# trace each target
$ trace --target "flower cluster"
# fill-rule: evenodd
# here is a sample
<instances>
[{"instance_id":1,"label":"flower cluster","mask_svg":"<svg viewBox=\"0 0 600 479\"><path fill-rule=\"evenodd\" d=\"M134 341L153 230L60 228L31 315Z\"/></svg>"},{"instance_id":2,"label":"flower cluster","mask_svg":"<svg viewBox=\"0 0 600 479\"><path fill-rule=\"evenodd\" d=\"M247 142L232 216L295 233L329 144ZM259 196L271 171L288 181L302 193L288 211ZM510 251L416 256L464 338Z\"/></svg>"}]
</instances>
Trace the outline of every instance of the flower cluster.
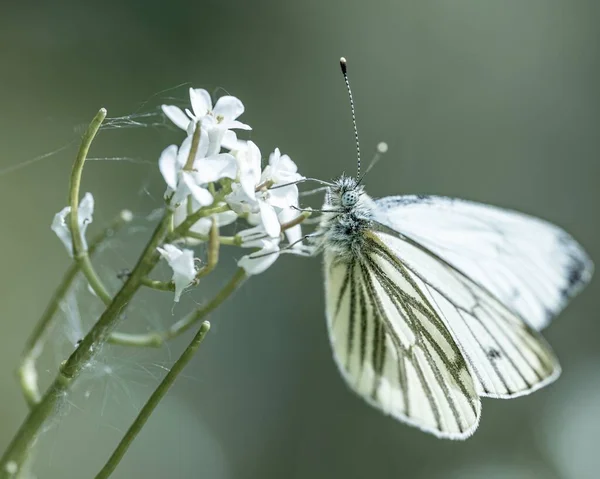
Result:
<instances>
[{"instance_id":1,"label":"flower cluster","mask_svg":"<svg viewBox=\"0 0 600 479\"><path fill-rule=\"evenodd\" d=\"M157 250L173 270L172 285L175 292L175 301L179 301L182 291L197 280L205 270L192 249L186 247L209 241L212 228L226 226L240 220L248 225L232 237L220 237L220 243L255 249L252 253L243 256L237 263L249 275L259 274L273 264L283 250L297 254L306 254L301 245L302 237L298 207L298 183L304 179L294 162L277 148L270 155L264 165L260 148L253 142L237 138L236 130L251 130L250 126L238 120L245 110L240 100L232 96L222 96L214 105L207 90L190 88L190 108L183 109L172 105L162 105L162 111L176 126L186 133L181 145L171 145L164 149L158 160L159 169L166 184L165 200L168 208L173 213L169 244L162 244ZM71 210L67 206L55 216L52 227L72 256L73 251L71 229L67 220ZM81 202L78 213L78 229L85 249L85 229L92 220L94 202L91 194L87 193ZM285 248L280 244L287 239Z\"/></svg>"},{"instance_id":2,"label":"flower cluster","mask_svg":"<svg viewBox=\"0 0 600 479\"><path fill-rule=\"evenodd\" d=\"M172 105L163 105L162 110L175 125L186 132L186 137L181 146L171 145L164 150L159 160L159 167L167 186L165 197L171 207L175 208L174 223L175 228L201 210L210 207L216 211L208 216L203 216L193 223L185 240L188 245L206 240L213 221L219 226L225 226L243 218L252 227L239 232L235 237L239 246L257 250L240 258L238 264L249 275L261 273L274 263L281 251L282 227L298 216L298 190L296 183L303 179L293 161L276 148L269 156L267 164L263 167L263 157L259 148L254 142L239 140L234 130L251 130L250 126L237 120L244 112L243 102L232 96L223 96L213 105L207 90L190 88L191 109L184 110ZM180 267L173 266L173 282L188 285L194 280L196 271L192 264L181 268L181 254L185 254L188 262L193 262L191 251L171 245L170 253L160 251L170 263L176 257ZM301 240L301 228L299 224L284 230L290 245ZM176 298L182 290L177 286Z\"/></svg>"}]
</instances>

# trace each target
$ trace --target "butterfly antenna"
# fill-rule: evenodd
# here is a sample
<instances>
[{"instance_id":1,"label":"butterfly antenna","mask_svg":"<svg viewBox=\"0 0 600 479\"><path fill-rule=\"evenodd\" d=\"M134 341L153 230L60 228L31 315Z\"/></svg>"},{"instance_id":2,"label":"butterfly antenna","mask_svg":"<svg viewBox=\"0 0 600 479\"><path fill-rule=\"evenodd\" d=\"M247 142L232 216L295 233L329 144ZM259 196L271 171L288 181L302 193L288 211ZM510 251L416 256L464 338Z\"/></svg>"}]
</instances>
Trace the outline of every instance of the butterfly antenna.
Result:
<instances>
[{"instance_id":1,"label":"butterfly antenna","mask_svg":"<svg viewBox=\"0 0 600 479\"><path fill-rule=\"evenodd\" d=\"M341 56L340 61L340 65L347 89L349 97L355 138L357 153L357 179L360 179L361 160L359 140L355 112L353 97L347 73L347 62L345 58Z\"/></svg>"}]
</instances>

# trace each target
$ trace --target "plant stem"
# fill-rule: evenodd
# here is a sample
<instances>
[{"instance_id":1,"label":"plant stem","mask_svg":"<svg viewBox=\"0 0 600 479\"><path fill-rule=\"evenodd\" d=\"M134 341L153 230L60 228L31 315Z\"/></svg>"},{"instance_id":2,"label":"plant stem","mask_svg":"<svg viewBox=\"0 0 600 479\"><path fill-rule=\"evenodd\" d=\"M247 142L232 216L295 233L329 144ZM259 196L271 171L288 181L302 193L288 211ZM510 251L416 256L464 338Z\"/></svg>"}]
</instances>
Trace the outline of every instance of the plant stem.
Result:
<instances>
[{"instance_id":1,"label":"plant stem","mask_svg":"<svg viewBox=\"0 0 600 479\"><path fill-rule=\"evenodd\" d=\"M21 364L17 372L23 393L27 403L30 407L38 403L40 399L40 394L37 382L37 373L35 367L35 361L42 352L44 343L44 336L51 324L60 306L61 302L71 287L80 270L80 263L74 261L67 270L44 312L27 341L22 357ZM94 254L99 246L109 237L132 219L131 212L124 210L98 235L91 241L88 252L90 256Z\"/></svg>"},{"instance_id":2,"label":"plant stem","mask_svg":"<svg viewBox=\"0 0 600 479\"><path fill-rule=\"evenodd\" d=\"M159 255L156 249L164 240L173 212L168 209L162 220L157 227L139 259L131 274L101 316L69 358L62 364L58 374L53 382L46 391L37 405L30 411L0 460L0 479L7 477L6 464L12 461L20 469L32 445L35 441L47 419L51 417L55 410L57 403L65 397L72 383L99 350L121 318L123 312L141 285L141 278L147 276L159 259Z\"/></svg>"},{"instance_id":3,"label":"plant stem","mask_svg":"<svg viewBox=\"0 0 600 479\"><path fill-rule=\"evenodd\" d=\"M164 378L145 404L105 465L96 476L96 479L105 479L109 477L118 465L134 440L153 412L172 385L178 376L193 357L210 328L210 322L204 322L195 336Z\"/></svg>"},{"instance_id":4,"label":"plant stem","mask_svg":"<svg viewBox=\"0 0 600 479\"><path fill-rule=\"evenodd\" d=\"M165 241L166 243L185 237L188 231L199 219L230 210L229 205L225 204L209 208L211 207L201 208L188 217L168 235ZM217 203L216 198L214 203Z\"/></svg>"},{"instance_id":5,"label":"plant stem","mask_svg":"<svg viewBox=\"0 0 600 479\"><path fill-rule=\"evenodd\" d=\"M189 154L186 163L183 168L184 171L193 171L194 167L194 163L198 151L201 135L201 126L200 122L196 122L192 138Z\"/></svg>"},{"instance_id":6,"label":"plant stem","mask_svg":"<svg viewBox=\"0 0 600 479\"><path fill-rule=\"evenodd\" d=\"M219 229L216 222L216 220L213 216L209 237L207 260L206 264L198 270L195 280L196 285L199 279L206 276L213 271L217 264L219 259L219 249L220 245L219 238Z\"/></svg>"},{"instance_id":7,"label":"plant stem","mask_svg":"<svg viewBox=\"0 0 600 479\"><path fill-rule=\"evenodd\" d=\"M73 255L75 260L86 277L92 289L97 295L106 305L110 304L112 298L100 279L92 264L80 230L78 213L79 205L79 196L81 180L83 169L91 144L107 114L106 109L101 108L96 115L88 127L84 135L75 161L72 169L69 192L69 203L71 208L70 215L70 228L72 237Z\"/></svg>"},{"instance_id":8,"label":"plant stem","mask_svg":"<svg viewBox=\"0 0 600 479\"><path fill-rule=\"evenodd\" d=\"M143 277L141 281L142 285L154 289L162 291L168 291L172 292L175 291L175 284L171 281L165 282L158 280L153 280L147 277Z\"/></svg>"},{"instance_id":9,"label":"plant stem","mask_svg":"<svg viewBox=\"0 0 600 479\"><path fill-rule=\"evenodd\" d=\"M135 334L113 333L111 343L128 346L151 347L160 347L166 342L180 335L202 320L219 306L239 288L247 277L243 269L239 268L230 280L216 296L207 303L173 324L171 327L163 331L156 331L144 334Z\"/></svg>"}]
</instances>

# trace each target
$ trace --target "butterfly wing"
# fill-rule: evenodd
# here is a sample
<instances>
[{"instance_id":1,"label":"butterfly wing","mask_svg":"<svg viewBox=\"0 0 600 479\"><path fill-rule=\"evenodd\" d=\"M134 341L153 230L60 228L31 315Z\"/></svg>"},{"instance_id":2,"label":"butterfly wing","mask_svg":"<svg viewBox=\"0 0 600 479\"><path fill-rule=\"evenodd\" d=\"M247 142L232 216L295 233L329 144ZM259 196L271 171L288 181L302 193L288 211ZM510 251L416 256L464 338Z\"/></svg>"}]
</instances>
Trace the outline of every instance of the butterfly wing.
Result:
<instances>
[{"instance_id":1,"label":"butterfly wing","mask_svg":"<svg viewBox=\"0 0 600 479\"><path fill-rule=\"evenodd\" d=\"M325 254L325 275L328 328L336 362L343 376L352 389L374 406L400 420L441 437L463 439L472 434L478 425L481 407L475 384L466 361L446 327L412 281L388 264L390 259L367 251L359 257L342 261L326 249Z\"/></svg>"},{"instance_id":2,"label":"butterfly wing","mask_svg":"<svg viewBox=\"0 0 600 479\"><path fill-rule=\"evenodd\" d=\"M400 272L420 295L423 303L448 329L457 346L462 352L475 379L478 395L500 398L508 398L527 394L553 381L560 373L560 367L552 351L540 334L499 301L490 292L419 244L407 238L377 231L364 247L385 261L386 269L381 273L389 276L394 274L394 270Z\"/></svg>"},{"instance_id":3,"label":"butterfly wing","mask_svg":"<svg viewBox=\"0 0 600 479\"><path fill-rule=\"evenodd\" d=\"M531 326L539 331L546 326L587 283L590 279L593 271L593 264L580 246L563 230L542 220L514 212L458 199L430 196L400 196L384 198L376 201L376 221L396 231L418 243L444 260L489 292Z\"/></svg>"}]
</instances>

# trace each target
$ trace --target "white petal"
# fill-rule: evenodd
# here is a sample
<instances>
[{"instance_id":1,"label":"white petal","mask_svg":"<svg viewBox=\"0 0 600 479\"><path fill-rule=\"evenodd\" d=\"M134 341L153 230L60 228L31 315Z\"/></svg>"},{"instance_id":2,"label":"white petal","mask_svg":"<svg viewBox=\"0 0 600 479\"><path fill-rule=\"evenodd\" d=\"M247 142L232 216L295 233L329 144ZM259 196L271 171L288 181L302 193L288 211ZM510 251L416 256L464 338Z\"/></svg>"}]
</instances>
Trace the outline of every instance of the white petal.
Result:
<instances>
[{"instance_id":1,"label":"white petal","mask_svg":"<svg viewBox=\"0 0 600 479\"><path fill-rule=\"evenodd\" d=\"M209 144L209 148L208 148L205 156L211 156L219 153L222 145L222 142L225 136L226 130L222 129L223 128L213 126L208 130Z\"/></svg>"},{"instance_id":2,"label":"white petal","mask_svg":"<svg viewBox=\"0 0 600 479\"><path fill-rule=\"evenodd\" d=\"M191 231L199 234L206 235L208 234L212 225L212 217L205 217L207 218L202 218L197 222L190 228ZM235 212L231 211L227 211L212 216L215 218L216 222L219 227L228 225L236 221L238 216Z\"/></svg>"},{"instance_id":3,"label":"white petal","mask_svg":"<svg viewBox=\"0 0 600 479\"><path fill-rule=\"evenodd\" d=\"M209 94L206 90L202 89L196 89L190 88L190 99L195 118L196 117L200 119L205 116L211 111L212 107L212 102L211 98Z\"/></svg>"},{"instance_id":4,"label":"white petal","mask_svg":"<svg viewBox=\"0 0 600 479\"><path fill-rule=\"evenodd\" d=\"M195 159L203 158L209 156L209 152L211 149L211 140L209 135L209 131L205 128L201 126L201 134L197 152Z\"/></svg>"},{"instance_id":5,"label":"white petal","mask_svg":"<svg viewBox=\"0 0 600 479\"><path fill-rule=\"evenodd\" d=\"M191 120L187 116L179 107L172 105L162 105L161 108L164 114L178 127L186 131Z\"/></svg>"},{"instance_id":6,"label":"white petal","mask_svg":"<svg viewBox=\"0 0 600 479\"><path fill-rule=\"evenodd\" d=\"M231 96L227 95L220 98L217 102L213 110L213 114L215 118L219 121L219 116L225 121L232 121L239 117L244 111L244 107L242 103L238 98Z\"/></svg>"},{"instance_id":7,"label":"white petal","mask_svg":"<svg viewBox=\"0 0 600 479\"><path fill-rule=\"evenodd\" d=\"M266 195L268 203L279 208L287 208L298 204L298 195L299 197L298 189L296 185L289 185L287 186L268 190Z\"/></svg>"},{"instance_id":8,"label":"white petal","mask_svg":"<svg viewBox=\"0 0 600 479\"><path fill-rule=\"evenodd\" d=\"M162 151L159 160L159 169L167 185L172 189L176 189L177 185L177 172L179 168L177 166L177 145L171 145Z\"/></svg>"},{"instance_id":9,"label":"white petal","mask_svg":"<svg viewBox=\"0 0 600 479\"><path fill-rule=\"evenodd\" d=\"M294 245L294 248L302 246L299 241L302 236L301 224L296 225L284 231L287 239L290 244L298 242L298 243ZM278 216L280 223L286 223L291 221L297 218L301 213L294 209L290 207L282 209Z\"/></svg>"},{"instance_id":10,"label":"white petal","mask_svg":"<svg viewBox=\"0 0 600 479\"><path fill-rule=\"evenodd\" d=\"M275 148L275 149L269 156L269 165L276 167L278 163L281 156L279 148Z\"/></svg>"},{"instance_id":11,"label":"white petal","mask_svg":"<svg viewBox=\"0 0 600 479\"><path fill-rule=\"evenodd\" d=\"M193 197L199 204L201 206L210 206L213 202L213 198L210 192L205 188L200 186L195 182L194 178L191 173L186 172L182 172L182 180L189 192Z\"/></svg>"},{"instance_id":12,"label":"white petal","mask_svg":"<svg viewBox=\"0 0 600 479\"><path fill-rule=\"evenodd\" d=\"M262 222L260 212L249 212L246 217L247 223L254 226L259 225L260 225L260 227L264 229L262 226Z\"/></svg>"},{"instance_id":13,"label":"white petal","mask_svg":"<svg viewBox=\"0 0 600 479\"><path fill-rule=\"evenodd\" d=\"M223 128L230 129L252 130L252 128L248 125L244 123L235 120L233 121L223 121L221 125Z\"/></svg>"},{"instance_id":14,"label":"white petal","mask_svg":"<svg viewBox=\"0 0 600 479\"><path fill-rule=\"evenodd\" d=\"M78 221L83 244L85 250L87 250L87 243L85 235L86 230L89 224L93 221L94 201L93 195L91 193L87 192L84 196L79 205L78 216Z\"/></svg>"},{"instance_id":15,"label":"white petal","mask_svg":"<svg viewBox=\"0 0 600 479\"><path fill-rule=\"evenodd\" d=\"M266 232L270 237L275 238L279 237L281 230L280 224L278 219L277 214L272 206L267 203L263 201L259 201L259 205L261 220Z\"/></svg>"},{"instance_id":16,"label":"white petal","mask_svg":"<svg viewBox=\"0 0 600 479\"><path fill-rule=\"evenodd\" d=\"M288 155L281 155L279 150L277 147L269 157L269 166L271 166L270 173L271 179L277 184L290 183L305 178L297 173L297 166Z\"/></svg>"},{"instance_id":17,"label":"white petal","mask_svg":"<svg viewBox=\"0 0 600 479\"><path fill-rule=\"evenodd\" d=\"M169 263L180 256L182 252L179 248L173 245L169 244L165 244L163 248L159 247L157 249L163 258L165 258Z\"/></svg>"},{"instance_id":18,"label":"white petal","mask_svg":"<svg viewBox=\"0 0 600 479\"><path fill-rule=\"evenodd\" d=\"M175 227L179 226L187 217L188 213L187 201L184 201L176 207L173 216L173 223Z\"/></svg>"},{"instance_id":19,"label":"white petal","mask_svg":"<svg viewBox=\"0 0 600 479\"><path fill-rule=\"evenodd\" d=\"M213 198L209 191L196 183L192 174L184 171L181 176L182 181L185 185L191 196L197 201L200 206L208 206L213 204Z\"/></svg>"},{"instance_id":20,"label":"white petal","mask_svg":"<svg viewBox=\"0 0 600 479\"><path fill-rule=\"evenodd\" d=\"M238 167L236 159L230 154L219 154L211 157L198 160L194 165L196 172L194 176L198 183L203 184L214 182L222 178L236 179Z\"/></svg>"},{"instance_id":21,"label":"white petal","mask_svg":"<svg viewBox=\"0 0 600 479\"><path fill-rule=\"evenodd\" d=\"M240 151L248 148L248 142L244 140L239 140L234 132L230 130L226 130L222 139L221 147L231 150L236 150Z\"/></svg>"},{"instance_id":22,"label":"white petal","mask_svg":"<svg viewBox=\"0 0 600 479\"><path fill-rule=\"evenodd\" d=\"M170 204L173 205L186 204L188 198L191 193L186 183L181 179L178 184L177 188L174 192L170 200ZM181 174L179 178L182 178Z\"/></svg>"},{"instance_id":23,"label":"white petal","mask_svg":"<svg viewBox=\"0 0 600 479\"><path fill-rule=\"evenodd\" d=\"M226 211L221 213L214 215L216 217L217 225L220 226L226 226L233 223L237 220L237 215L235 212L231 211Z\"/></svg>"},{"instance_id":24,"label":"white petal","mask_svg":"<svg viewBox=\"0 0 600 479\"><path fill-rule=\"evenodd\" d=\"M174 301L178 302L182 292L194 279L196 275L196 271L194 261L193 251L188 249L181 250L173 245L165 244L163 248L156 248L159 252L167 261L173 272L172 280L175 282L175 296Z\"/></svg>"},{"instance_id":25,"label":"white petal","mask_svg":"<svg viewBox=\"0 0 600 479\"><path fill-rule=\"evenodd\" d=\"M278 244L278 239L267 238L264 228L261 223L258 225L240 232L236 234L242 239L242 247L247 248L262 248L268 242L272 242L276 241Z\"/></svg>"},{"instance_id":26,"label":"white petal","mask_svg":"<svg viewBox=\"0 0 600 479\"><path fill-rule=\"evenodd\" d=\"M250 175L246 175L242 174L239 181L242 189L244 193L248 199L248 201L255 201L256 194L255 189L257 183L255 179Z\"/></svg>"},{"instance_id":27,"label":"white petal","mask_svg":"<svg viewBox=\"0 0 600 479\"><path fill-rule=\"evenodd\" d=\"M288 155L284 155L280 157L279 164L279 168L284 171L288 173L297 173L298 169L297 165L294 163Z\"/></svg>"},{"instance_id":28,"label":"white petal","mask_svg":"<svg viewBox=\"0 0 600 479\"><path fill-rule=\"evenodd\" d=\"M231 186L233 191L225 197L225 200L230 207L238 214L245 214L258 211L258 203L254 197L251 198L247 196L241 184L237 183L233 183Z\"/></svg>"},{"instance_id":29,"label":"white petal","mask_svg":"<svg viewBox=\"0 0 600 479\"><path fill-rule=\"evenodd\" d=\"M51 228L55 233L64 245L68 252L71 257L73 256L72 237L70 229L66 221L67 216L69 215L71 210L70 206L67 206L57 213L55 215L51 224Z\"/></svg>"},{"instance_id":30,"label":"white petal","mask_svg":"<svg viewBox=\"0 0 600 479\"><path fill-rule=\"evenodd\" d=\"M260 151L255 143L248 141L248 149L236 153L239 169L239 181L244 191L249 198L253 198L256 196L255 191L261 176L261 155Z\"/></svg>"},{"instance_id":31,"label":"white petal","mask_svg":"<svg viewBox=\"0 0 600 479\"><path fill-rule=\"evenodd\" d=\"M248 275L253 275L262 273L272 265L276 261L279 256L279 246L274 242L269 242L259 251L243 257L238 261L238 266L243 268Z\"/></svg>"}]
</instances>

